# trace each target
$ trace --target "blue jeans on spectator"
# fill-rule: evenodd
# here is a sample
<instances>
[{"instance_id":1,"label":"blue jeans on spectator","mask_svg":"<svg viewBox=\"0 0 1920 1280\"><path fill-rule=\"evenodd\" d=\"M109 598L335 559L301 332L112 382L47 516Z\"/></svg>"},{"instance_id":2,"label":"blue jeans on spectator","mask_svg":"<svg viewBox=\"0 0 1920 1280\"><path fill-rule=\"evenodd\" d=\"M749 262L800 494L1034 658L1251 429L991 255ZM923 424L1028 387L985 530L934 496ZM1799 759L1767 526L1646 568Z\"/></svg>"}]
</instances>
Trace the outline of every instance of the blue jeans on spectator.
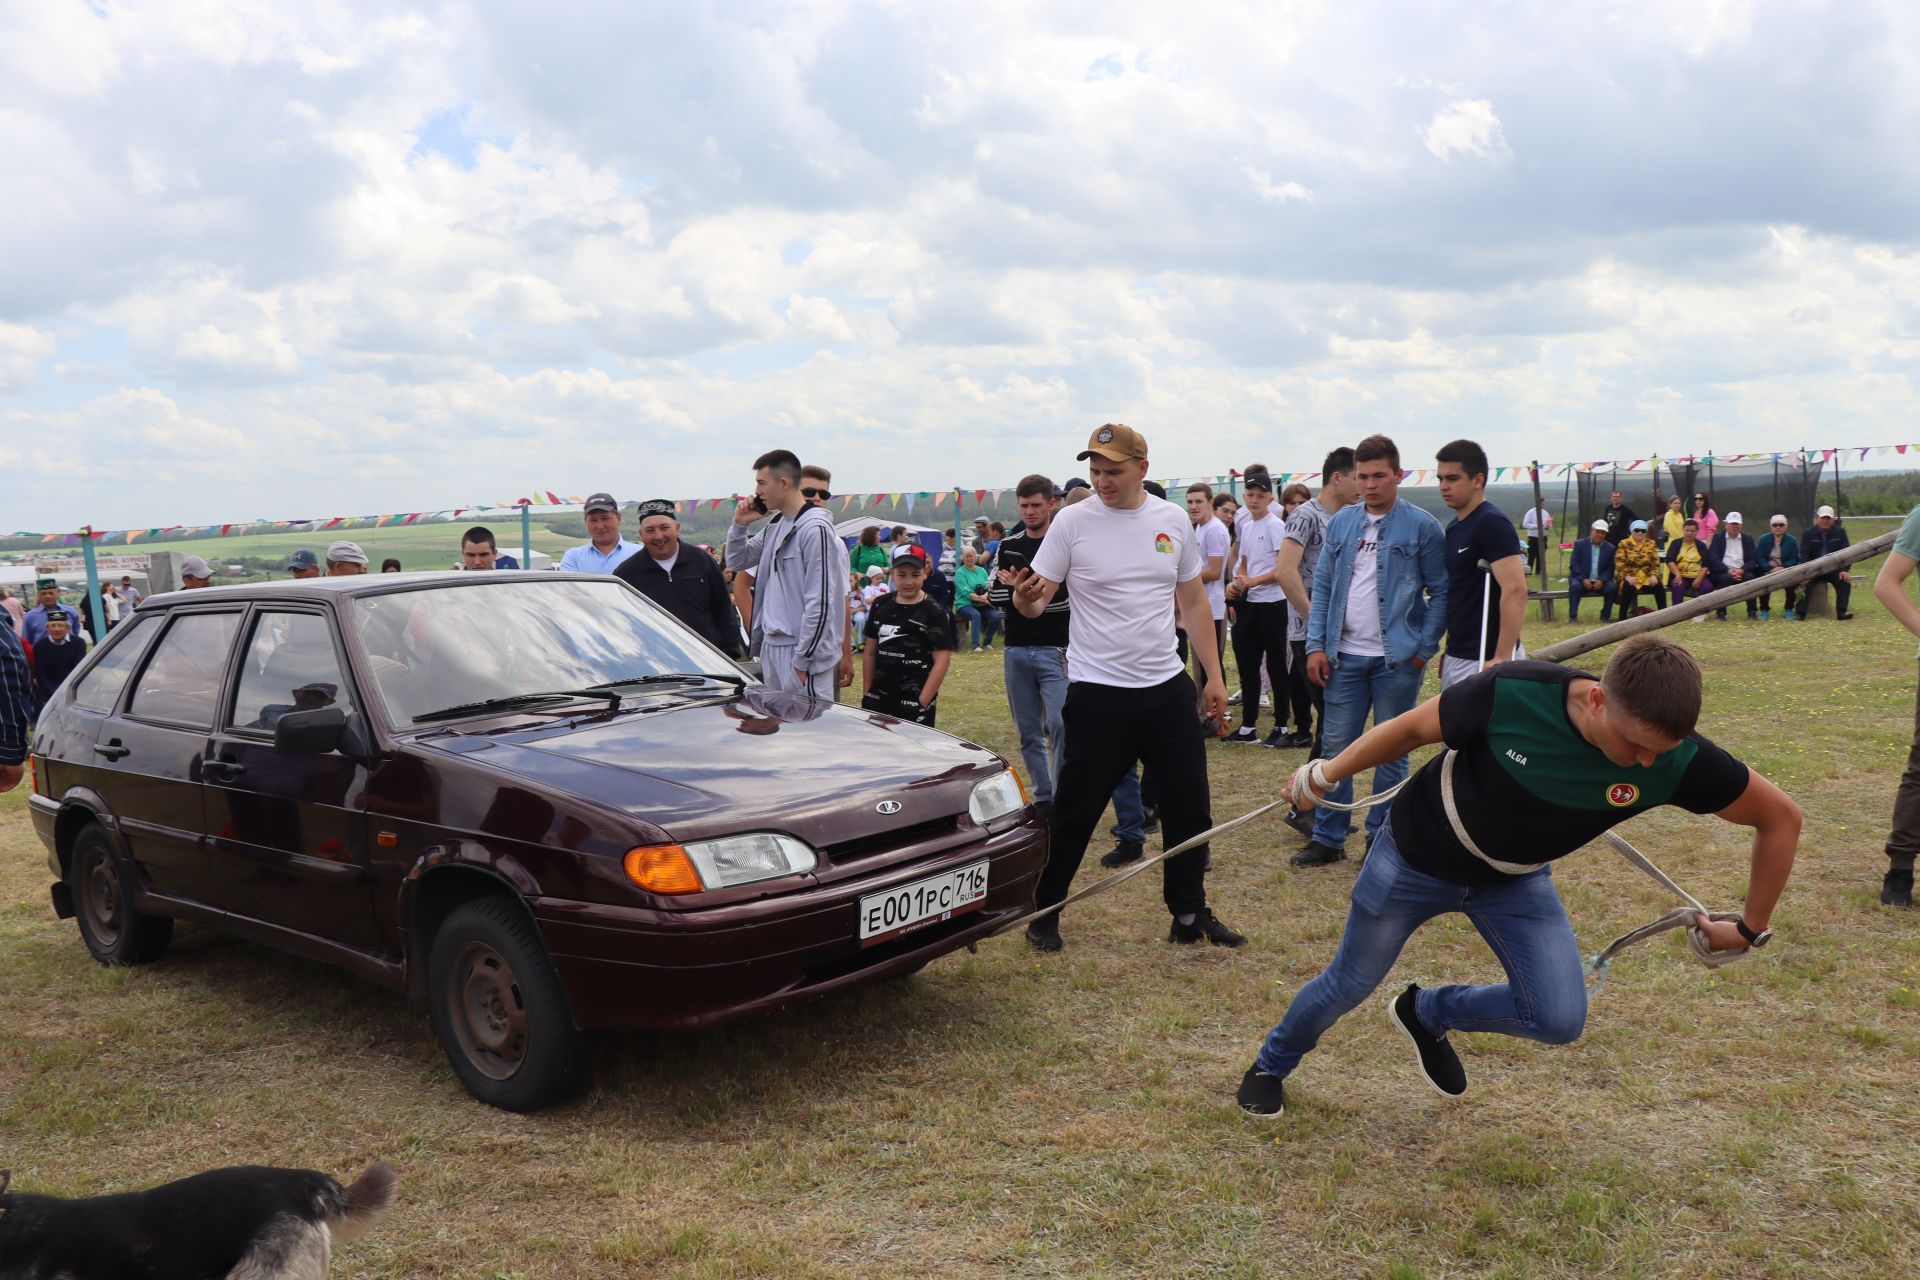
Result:
<instances>
[{"instance_id":1,"label":"blue jeans on spectator","mask_svg":"<svg viewBox=\"0 0 1920 1280\"><path fill-rule=\"evenodd\" d=\"M1000 616L998 610L985 606L964 605L956 611L956 616L970 623L972 647L978 649L985 645L990 645L999 628ZM984 642L982 638L983 626L985 633Z\"/></svg>"},{"instance_id":2,"label":"blue jeans on spectator","mask_svg":"<svg viewBox=\"0 0 1920 1280\"><path fill-rule=\"evenodd\" d=\"M1004 648L1003 673L1007 696L1020 741L1020 749L1036 803L1051 803L1063 751L1064 733L1062 714L1068 687L1065 648L1050 646L1012 646Z\"/></svg>"},{"instance_id":3,"label":"blue jeans on spectator","mask_svg":"<svg viewBox=\"0 0 1920 1280\"><path fill-rule=\"evenodd\" d=\"M1414 707L1425 671L1409 662L1391 665L1385 657L1339 654L1327 684L1322 722L1322 758L1332 759L1363 734L1370 711L1377 726ZM1351 830L1351 815L1323 807L1315 810L1312 840L1337 849L1343 846ZM1384 791L1408 776L1409 765L1406 755L1375 768L1373 775L1373 793ZM1364 829L1369 846L1383 825L1389 808L1383 806L1369 810ZM1350 804L1355 790L1352 778L1341 780L1328 794L1328 799Z\"/></svg>"},{"instance_id":4,"label":"blue jeans on spectator","mask_svg":"<svg viewBox=\"0 0 1920 1280\"><path fill-rule=\"evenodd\" d=\"M1112 804L1116 818L1115 835L1117 839L1137 843L1145 843L1145 812L1141 790L1139 765L1131 766L1112 794Z\"/></svg>"},{"instance_id":5,"label":"blue jeans on spectator","mask_svg":"<svg viewBox=\"0 0 1920 1280\"><path fill-rule=\"evenodd\" d=\"M1416 1016L1431 1034L1442 1035L1453 1029L1492 1032L1553 1044L1570 1043L1582 1033L1587 1007L1584 967L1576 939L1547 867L1486 888L1468 888L1435 878L1410 867L1400 855L1390 826L1383 828L1370 851L1352 891L1349 916L1332 964L1302 987L1256 1057L1260 1070L1285 1078L1339 1018L1362 1003L1385 979L1408 938L1426 920L1452 911L1465 914L1488 943L1505 970L1507 983L1481 986L1450 985L1420 990L1415 1003Z\"/></svg>"}]
</instances>

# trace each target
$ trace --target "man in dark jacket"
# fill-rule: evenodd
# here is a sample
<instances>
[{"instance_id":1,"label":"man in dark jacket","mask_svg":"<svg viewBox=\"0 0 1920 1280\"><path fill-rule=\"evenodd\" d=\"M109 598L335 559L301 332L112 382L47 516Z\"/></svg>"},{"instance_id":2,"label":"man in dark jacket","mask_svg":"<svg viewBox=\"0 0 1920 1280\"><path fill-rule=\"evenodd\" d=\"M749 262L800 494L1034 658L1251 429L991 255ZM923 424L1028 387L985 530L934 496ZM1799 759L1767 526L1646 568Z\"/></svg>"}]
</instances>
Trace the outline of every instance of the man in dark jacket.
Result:
<instances>
[{"instance_id":1,"label":"man in dark jacket","mask_svg":"<svg viewBox=\"0 0 1920 1280\"><path fill-rule=\"evenodd\" d=\"M640 504L638 529L643 550L619 563L613 572L727 655L737 659L742 655L740 628L722 570L707 551L682 546L675 503L667 500L653 500Z\"/></svg>"},{"instance_id":2,"label":"man in dark jacket","mask_svg":"<svg viewBox=\"0 0 1920 1280\"><path fill-rule=\"evenodd\" d=\"M67 615L55 612L48 617L46 634L33 644L34 669L33 673L39 700L44 707L61 684L84 660L87 650L84 642L72 634Z\"/></svg>"},{"instance_id":3,"label":"man in dark jacket","mask_svg":"<svg viewBox=\"0 0 1920 1280\"><path fill-rule=\"evenodd\" d=\"M1717 561L1720 566L1712 580L1716 589L1747 581L1762 571L1755 540L1744 531L1744 521L1740 512L1734 511L1726 515L1710 543L1710 558ZM1745 602L1749 619L1756 619L1758 615L1757 599L1750 598ZM1719 609L1715 615L1718 620L1726 620L1726 609Z\"/></svg>"},{"instance_id":4,"label":"man in dark jacket","mask_svg":"<svg viewBox=\"0 0 1920 1280\"><path fill-rule=\"evenodd\" d=\"M1803 563L1832 553L1848 546L1849 542L1845 529L1838 523L1832 506L1821 505L1817 510L1815 525L1805 530L1800 540L1801 559ZM1839 569L1814 580L1830 584L1833 588L1836 621L1850 620L1853 616L1848 610L1851 591L1851 573ZM1801 596L1796 617L1803 622L1807 616L1807 606L1812 584L1808 583Z\"/></svg>"},{"instance_id":5,"label":"man in dark jacket","mask_svg":"<svg viewBox=\"0 0 1920 1280\"><path fill-rule=\"evenodd\" d=\"M1608 539L1610 530L1605 520L1596 520L1590 526L1589 537L1573 546L1569 567L1569 620L1577 622L1580 601L1587 596L1599 595L1602 600L1600 622L1608 622L1616 599L1614 565L1617 550Z\"/></svg>"},{"instance_id":6,"label":"man in dark jacket","mask_svg":"<svg viewBox=\"0 0 1920 1280\"><path fill-rule=\"evenodd\" d=\"M1798 540L1787 531L1788 523L1785 515L1775 514L1770 521L1770 531L1759 539L1757 545L1758 562L1754 570L1755 574L1774 573L1797 566L1800 562L1800 549ZM1793 618L1799 588L1790 586L1785 589L1785 609L1782 620ZM1770 619L1771 591L1759 596L1759 617L1763 622Z\"/></svg>"},{"instance_id":7,"label":"man in dark jacket","mask_svg":"<svg viewBox=\"0 0 1920 1280\"><path fill-rule=\"evenodd\" d=\"M1609 505L1604 511L1601 518L1606 521L1608 528L1607 540L1616 546L1630 535L1632 522L1638 518L1632 509L1624 503L1622 492L1616 489L1611 492Z\"/></svg>"}]
</instances>

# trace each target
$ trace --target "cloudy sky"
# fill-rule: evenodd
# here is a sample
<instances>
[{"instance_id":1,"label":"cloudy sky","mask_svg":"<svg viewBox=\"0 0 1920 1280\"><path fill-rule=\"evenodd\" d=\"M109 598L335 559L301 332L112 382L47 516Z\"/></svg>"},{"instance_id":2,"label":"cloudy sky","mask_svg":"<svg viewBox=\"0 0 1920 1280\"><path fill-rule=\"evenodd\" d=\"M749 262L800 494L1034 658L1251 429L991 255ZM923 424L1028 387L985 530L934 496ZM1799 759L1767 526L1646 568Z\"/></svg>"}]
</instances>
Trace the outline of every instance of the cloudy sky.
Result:
<instances>
[{"instance_id":1,"label":"cloudy sky","mask_svg":"<svg viewBox=\"0 0 1920 1280\"><path fill-rule=\"evenodd\" d=\"M1063 476L1092 425L1122 419L1148 434L1158 475L1202 475L1255 458L1288 470L1375 429L1395 435L1412 465L1456 434L1480 438L1497 463L1920 440L1912 412L1920 344L1920 17L1903 3L1379 1L1200 4L1115 2L360 4L331 0L0 0L0 478L0 528L108 527L411 510L606 487L623 498L731 493L757 450L783 444L831 466L842 491L1001 486L1036 468Z\"/></svg>"}]
</instances>

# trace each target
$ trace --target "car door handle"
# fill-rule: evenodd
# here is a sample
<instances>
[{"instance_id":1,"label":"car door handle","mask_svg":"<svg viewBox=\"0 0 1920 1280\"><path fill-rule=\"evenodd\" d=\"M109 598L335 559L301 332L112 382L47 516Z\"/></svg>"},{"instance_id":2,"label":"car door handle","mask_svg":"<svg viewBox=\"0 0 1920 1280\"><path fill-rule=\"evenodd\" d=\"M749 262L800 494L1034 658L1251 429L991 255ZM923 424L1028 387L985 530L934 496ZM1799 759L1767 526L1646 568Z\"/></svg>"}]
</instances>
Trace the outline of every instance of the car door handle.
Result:
<instances>
[{"instance_id":1,"label":"car door handle","mask_svg":"<svg viewBox=\"0 0 1920 1280\"><path fill-rule=\"evenodd\" d=\"M229 779L239 776L245 772L244 766L237 763L215 760L203 761L202 768L203 775Z\"/></svg>"},{"instance_id":2,"label":"car door handle","mask_svg":"<svg viewBox=\"0 0 1920 1280\"><path fill-rule=\"evenodd\" d=\"M130 754L130 748L120 745L117 741L108 745L95 744L92 749L97 754L111 760L117 760Z\"/></svg>"}]
</instances>

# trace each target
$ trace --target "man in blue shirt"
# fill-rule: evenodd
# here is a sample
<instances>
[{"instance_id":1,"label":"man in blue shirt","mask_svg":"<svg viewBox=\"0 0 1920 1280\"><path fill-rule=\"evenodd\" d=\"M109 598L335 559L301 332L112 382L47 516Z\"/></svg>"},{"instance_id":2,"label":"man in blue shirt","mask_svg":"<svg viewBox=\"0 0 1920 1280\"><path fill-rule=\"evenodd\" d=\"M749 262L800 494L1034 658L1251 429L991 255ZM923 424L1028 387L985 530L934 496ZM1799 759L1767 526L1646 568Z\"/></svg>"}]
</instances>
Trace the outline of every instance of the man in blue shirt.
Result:
<instances>
[{"instance_id":1,"label":"man in blue shirt","mask_svg":"<svg viewBox=\"0 0 1920 1280\"><path fill-rule=\"evenodd\" d=\"M21 637L24 648L29 649L47 634L47 621L50 614L63 613L68 617L72 635L81 635L81 619L76 609L59 603L57 581L51 577L42 577L36 580L36 605L24 613Z\"/></svg>"},{"instance_id":2,"label":"man in blue shirt","mask_svg":"<svg viewBox=\"0 0 1920 1280\"><path fill-rule=\"evenodd\" d=\"M1336 756L1361 736L1370 712L1378 725L1414 707L1427 663L1439 649L1446 622L1448 588L1444 531L1433 516L1396 496L1402 473L1396 444L1377 434L1354 446L1355 478L1362 501L1344 508L1329 520L1312 590L1306 649L1308 678L1326 689L1322 742L1325 756ZM1350 815L1322 807L1315 812L1312 841L1289 860L1297 867L1313 867L1344 860ZM1405 755L1378 765L1372 781L1376 794L1406 778L1409 764ZM1366 824L1369 844L1378 833L1389 810L1384 806L1371 809ZM1350 777L1329 794L1339 803L1352 801Z\"/></svg>"},{"instance_id":3,"label":"man in blue shirt","mask_svg":"<svg viewBox=\"0 0 1920 1280\"><path fill-rule=\"evenodd\" d=\"M570 571L610 574L626 559L639 549L639 544L626 541L621 535L619 505L611 495L603 492L590 495L585 504L585 521L591 542L569 549L563 556L560 569Z\"/></svg>"},{"instance_id":4,"label":"man in blue shirt","mask_svg":"<svg viewBox=\"0 0 1920 1280\"><path fill-rule=\"evenodd\" d=\"M1526 566L1514 526L1505 515L1485 501L1484 492L1490 468L1485 452L1475 441L1461 439L1446 444L1436 455L1438 480L1443 500L1456 516L1443 532L1447 581L1447 646L1441 669L1443 689L1478 672L1484 666L1526 656L1520 642L1527 596ZM1488 622L1482 636L1483 618Z\"/></svg>"}]
</instances>

